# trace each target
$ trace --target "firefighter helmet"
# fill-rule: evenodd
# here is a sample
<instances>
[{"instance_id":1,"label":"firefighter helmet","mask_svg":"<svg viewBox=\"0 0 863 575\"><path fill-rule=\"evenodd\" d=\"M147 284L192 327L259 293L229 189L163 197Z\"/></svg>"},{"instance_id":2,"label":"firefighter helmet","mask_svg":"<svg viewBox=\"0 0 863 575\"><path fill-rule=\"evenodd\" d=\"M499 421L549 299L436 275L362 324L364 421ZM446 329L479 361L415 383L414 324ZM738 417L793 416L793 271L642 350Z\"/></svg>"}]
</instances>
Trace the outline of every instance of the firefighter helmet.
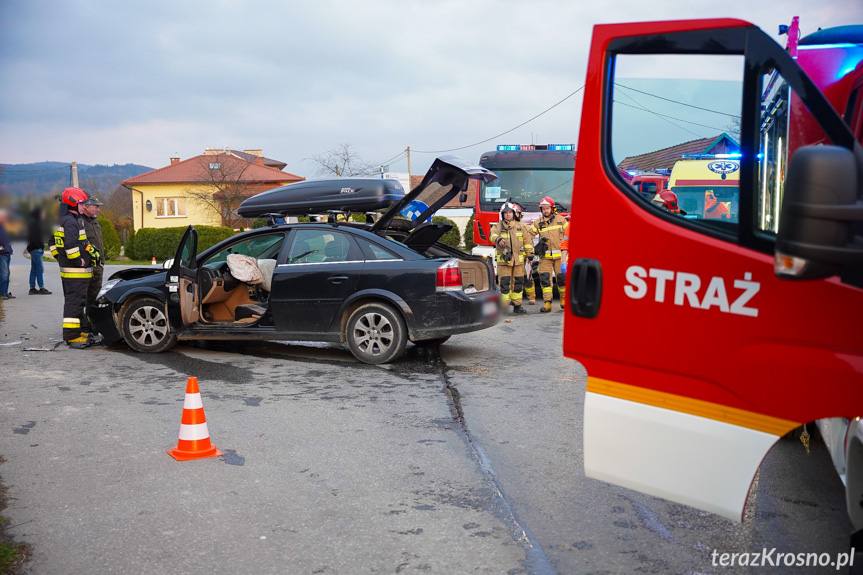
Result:
<instances>
[{"instance_id":1,"label":"firefighter helmet","mask_svg":"<svg viewBox=\"0 0 863 575\"><path fill-rule=\"evenodd\" d=\"M86 192L80 188L74 187L69 187L64 190L60 201L72 207L76 207L81 203L85 202L89 197Z\"/></svg>"},{"instance_id":2,"label":"firefighter helmet","mask_svg":"<svg viewBox=\"0 0 863 575\"><path fill-rule=\"evenodd\" d=\"M524 208L522 205L516 202L511 202L514 207L514 219L517 221L521 221L522 215L523 217Z\"/></svg>"},{"instance_id":3,"label":"firefighter helmet","mask_svg":"<svg viewBox=\"0 0 863 575\"><path fill-rule=\"evenodd\" d=\"M550 197L545 195L539 203L540 207L544 206L548 206L552 208L554 208L555 204L554 200Z\"/></svg>"},{"instance_id":4,"label":"firefighter helmet","mask_svg":"<svg viewBox=\"0 0 863 575\"><path fill-rule=\"evenodd\" d=\"M666 190L659 193L659 199L664 203L666 208L671 212L685 215L687 213L680 209L678 203L678 198L674 191Z\"/></svg>"},{"instance_id":5,"label":"firefighter helmet","mask_svg":"<svg viewBox=\"0 0 863 575\"><path fill-rule=\"evenodd\" d=\"M515 204L507 201L502 204L499 211L500 215L500 219L503 220L504 218L504 212L510 210L508 211L513 211L514 219L518 212Z\"/></svg>"}]
</instances>

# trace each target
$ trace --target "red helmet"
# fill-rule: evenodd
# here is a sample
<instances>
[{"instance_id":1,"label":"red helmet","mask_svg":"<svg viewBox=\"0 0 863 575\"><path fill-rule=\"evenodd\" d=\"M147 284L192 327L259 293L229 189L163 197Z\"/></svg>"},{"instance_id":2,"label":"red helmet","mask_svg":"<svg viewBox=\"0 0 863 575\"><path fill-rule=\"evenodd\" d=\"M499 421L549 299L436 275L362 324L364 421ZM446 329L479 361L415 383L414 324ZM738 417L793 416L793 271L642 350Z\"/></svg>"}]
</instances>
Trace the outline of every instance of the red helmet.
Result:
<instances>
[{"instance_id":1,"label":"red helmet","mask_svg":"<svg viewBox=\"0 0 863 575\"><path fill-rule=\"evenodd\" d=\"M85 191L76 187L69 187L64 190L60 201L72 207L76 207L88 199L89 197Z\"/></svg>"},{"instance_id":2,"label":"red helmet","mask_svg":"<svg viewBox=\"0 0 863 575\"><path fill-rule=\"evenodd\" d=\"M545 206L549 206L553 208L554 208L555 203L553 199L549 196L545 196L539 203L539 207Z\"/></svg>"},{"instance_id":3,"label":"red helmet","mask_svg":"<svg viewBox=\"0 0 863 575\"><path fill-rule=\"evenodd\" d=\"M687 213L679 208L678 203L678 199L677 195L673 192L669 190L665 190L659 193L659 198L665 205L668 210L673 213L677 213L685 215Z\"/></svg>"}]
</instances>

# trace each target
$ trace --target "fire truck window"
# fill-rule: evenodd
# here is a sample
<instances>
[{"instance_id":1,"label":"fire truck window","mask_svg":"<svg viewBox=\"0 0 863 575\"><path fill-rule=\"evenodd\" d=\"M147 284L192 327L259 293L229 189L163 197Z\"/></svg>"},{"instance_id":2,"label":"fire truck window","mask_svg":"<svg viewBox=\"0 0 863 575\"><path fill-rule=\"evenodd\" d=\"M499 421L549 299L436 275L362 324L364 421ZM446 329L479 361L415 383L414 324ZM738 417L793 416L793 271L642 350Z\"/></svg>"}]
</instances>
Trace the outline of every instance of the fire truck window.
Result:
<instances>
[{"instance_id":1,"label":"fire truck window","mask_svg":"<svg viewBox=\"0 0 863 575\"><path fill-rule=\"evenodd\" d=\"M736 234L739 209L740 141L740 122L744 60L742 56L680 55L627 55L617 55L614 62L614 80L611 91L610 138L612 159L622 178L631 183L641 182L637 193L629 195L647 210L667 212L705 227Z\"/></svg>"},{"instance_id":2,"label":"fire truck window","mask_svg":"<svg viewBox=\"0 0 863 575\"><path fill-rule=\"evenodd\" d=\"M766 237L774 237L779 228L781 207L785 188L788 164L792 151L803 145L810 144L815 145L831 143L812 115L778 72L772 71L762 76L761 93L761 116L759 124L758 186L755 196L755 208L756 228Z\"/></svg>"}]
</instances>

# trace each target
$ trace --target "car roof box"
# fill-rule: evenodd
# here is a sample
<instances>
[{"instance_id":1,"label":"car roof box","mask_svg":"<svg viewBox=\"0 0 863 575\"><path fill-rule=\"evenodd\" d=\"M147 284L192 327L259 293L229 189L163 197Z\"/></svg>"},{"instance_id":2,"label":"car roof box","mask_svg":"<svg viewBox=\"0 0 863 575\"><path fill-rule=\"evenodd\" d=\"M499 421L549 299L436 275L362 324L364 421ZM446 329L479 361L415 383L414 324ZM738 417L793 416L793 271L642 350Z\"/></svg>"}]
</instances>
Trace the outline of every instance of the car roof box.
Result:
<instances>
[{"instance_id":1,"label":"car roof box","mask_svg":"<svg viewBox=\"0 0 863 575\"><path fill-rule=\"evenodd\" d=\"M357 212L367 212L384 210L401 200L406 193L398 180L390 179L360 178L336 178L330 179L304 181L279 187L248 198L241 203L237 211L240 216L246 218L262 217L269 214L275 214L299 216L311 214L320 214L332 211Z\"/></svg>"}]
</instances>

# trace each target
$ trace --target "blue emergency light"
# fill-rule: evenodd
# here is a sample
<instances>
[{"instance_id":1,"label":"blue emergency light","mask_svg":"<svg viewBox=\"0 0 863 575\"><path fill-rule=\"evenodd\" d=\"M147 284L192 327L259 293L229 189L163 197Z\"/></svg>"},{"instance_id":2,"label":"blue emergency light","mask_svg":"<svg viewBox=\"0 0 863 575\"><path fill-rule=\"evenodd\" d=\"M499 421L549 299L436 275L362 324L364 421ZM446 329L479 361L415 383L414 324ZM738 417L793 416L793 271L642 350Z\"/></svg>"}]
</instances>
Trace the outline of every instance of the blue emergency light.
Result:
<instances>
[{"instance_id":1,"label":"blue emergency light","mask_svg":"<svg viewBox=\"0 0 863 575\"><path fill-rule=\"evenodd\" d=\"M575 151L575 144L570 144L564 145L560 144L538 145L531 144L531 145L497 145L497 151L541 151L545 150L552 151Z\"/></svg>"},{"instance_id":2,"label":"blue emergency light","mask_svg":"<svg viewBox=\"0 0 863 575\"><path fill-rule=\"evenodd\" d=\"M694 159L698 160L703 159L737 159L742 158L742 153L725 153L723 154L682 154L681 158L688 159Z\"/></svg>"}]
</instances>

